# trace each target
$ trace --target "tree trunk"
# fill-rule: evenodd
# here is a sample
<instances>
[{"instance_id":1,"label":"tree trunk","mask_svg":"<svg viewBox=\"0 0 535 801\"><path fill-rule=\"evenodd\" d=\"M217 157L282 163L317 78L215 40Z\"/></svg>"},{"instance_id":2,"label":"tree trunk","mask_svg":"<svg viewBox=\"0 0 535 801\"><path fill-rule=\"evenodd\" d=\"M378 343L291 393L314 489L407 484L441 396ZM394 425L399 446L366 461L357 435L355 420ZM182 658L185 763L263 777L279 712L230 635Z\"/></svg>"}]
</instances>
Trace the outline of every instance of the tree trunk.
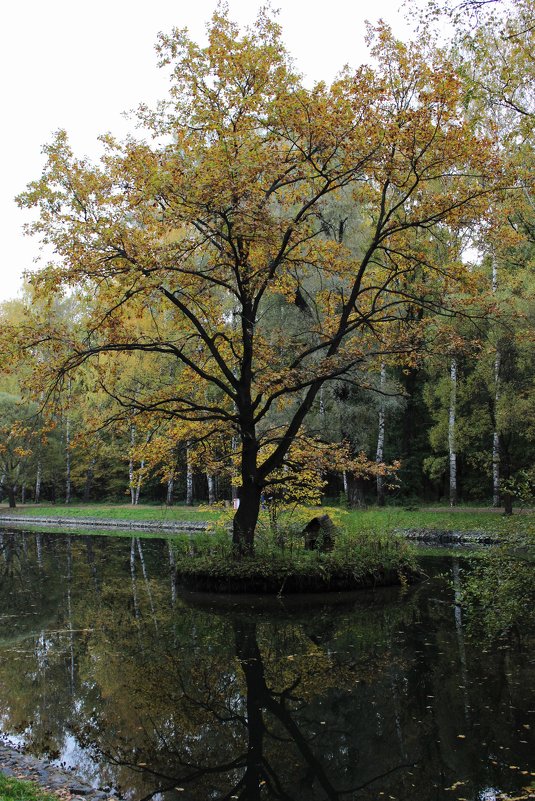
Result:
<instances>
[{"instance_id":1,"label":"tree trunk","mask_svg":"<svg viewBox=\"0 0 535 801\"><path fill-rule=\"evenodd\" d=\"M494 412L493 416L494 420L493 443L492 452L492 470L493 492L493 507L498 508L501 502L500 495L500 439L498 429L497 414L499 399L500 366L501 358L500 352L497 347L496 351L494 369ZM495 260L493 260L492 269L492 292L496 293L498 286L498 280L497 265Z\"/></svg>"},{"instance_id":2,"label":"tree trunk","mask_svg":"<svg viewBox=\"0 0 535 801\"><path fill-rule=\"evenodd\" d=\"M448 436L449 458L449 469L450 506L456 506L458 498L457 485L457 464L456 441L456 405L457 383L457 361L454 357L451 361L450 372L450 400L449 413Z\"/></svg>"},{"instance_id":3,"label":"tree trunk","mask_svg":"<svg viewBox=\"0 0 535 801\"><path fill-rule=\"evenodd\" d=\"M241 485L238 496L238 505L233 522L233 549L235 556L239 557L252 555L254 551L254 543L255 531L260 509L263 486L259 478L257 462L258 454L258 445L250 394L248 390L243 392L241 412L241 457L240 461Z\"/></svg>"},{"instance_id":4,"label":"tree trunk","mask_svg":"<svg viewBox=\"0 0 535 801\"><path fill-rule=\"evenodd\" d=\"M142 481L142 472L144 468L145 462L143 459L140 464L140 470L135 491L134 506L139 504L140 493Z\"/></svg>"},{"instance_id":5,"label":"tree trunk","mask_svg":"<svg viewBox=\"0 0 535 801\"><path fill-rule=\"evenodd\" d=\"M365 508L364 482L362 478L351 476L350 475L348 483L348 503L351 508Z\"/></svg>"},{"instance_id":6,"label":"tree trunk","mask_svg":"<svg viewBox=\"0 0 535 801\"><path fill-rule=\"evenodd\" d=\"M26 501L26 485L24 482L21 487L21 504L24 505L25 505Z\"/></svg>"},{"instance_id":7,"label":"tree trunk","mask_svg":"<svg viewBox=\"0 0 535 801\"><path fill-rule=\"evenodd\" d=\"M140 466L135 490L134 505L138 505L139 503L140 494L142 483L144 477L143 472L145 465L145 459L141 459ZM145 442L147 444L151 441L151 433L149 432L146 437Z\"/></svg>"},{"instance_id":8,"label":"tree trunk","mask_svg":"<svg viewBox=\"0 0 535 801\"><path fill-rule=\"evenodd\" d=\"M379 466L384 460L385 423L385 412L384 395L380 394L380 402L378 422L378 432L376 456L376 462ZM376 479L377 495L377 503L380 507L385 505L384 476L378 474ZM386 366L382 362L380 376L380 391L384 392L386 381Z\"/></svg>"},{"instance_id":9,"label":"tree trunk","mask_svg":"<svg viewBox=\"0 0 535 801\"><path fill-rule=\"evenodd\" d=\"M171 476L168 481L167 485L166 504L168 506L172 506L173 504L174 482L174 478Z\"/></svg>"},{"instance_id":10,"label":"tree trunk","mask_svg":"<svg viewBox=\"0 0 535 801\"><path fill-rule=\"evenodd\" d=\"M94 458L87 469L86 474L86 478L84 490L84 502L88 502L90 500L93 480L93 471L96 461Z\"/></svg>"},{"instance_id":11,"label":"tree trunk","mask_svg":"<svg viewBox=\"0 0 535 801\"><path fill-rule=\"evenodd\" d=\"M71 442L70 419L69 415L70 409L72 382L69 376L68 383L68 411L66 416L65 429L65 443L66 465L66 486L65 503L69 504L71 500L71 453L70 448Z\"/></svg>"},{"instance_id":12,"label":"tree trunk","mask_svg":"<svg viewBox=\"0 0 535 801\"><path fill-rule=\"evenodd\" d=\"M186 505L191 506L193 505L193 474L190 457L190 449L188 444L186 450Z\"/></svg>"},{"instance_id":13,"label":"tree trunk","mask_svg":"<svg viewBox=\"0 0 535 801\"><path fill-rule=\"evenodd\" d=\"M65 503L69 504L71 500L71 465L70 442L70 423L68 417L66 423L65 440L66 466Z\"/></svg>"},{"instance_id":14,"label":"tree trunk","mask_svg":"<svg viewBox=\"0 0 535 801\"><path fill-rule=\"evenodd\" d=\"M9 508L15 508L16 506L16 486L9 484L7 488L8 500L9 504Z\"/></svg>"},{"instance_id":15,"label":"tree trunk","mask_svg":"<svg viewBox=\"0 0 535 801\"><path fill-rule=\"evenodd\" d=\"M235 556L239 557L252 555L254 550L254 540L255 530L260 510L262 487L258 478L257 465L258 445L255 432L254 424L251 419L247 427L243 426L241 458L241 485L238 495L238 505L233 522L233 548Z\"/></svg>"},{"instance_id":16,"label":"tree trunk","mask_svg":"<svg viewBox=\"0 0 535 801\"><path fill-rule=\"evenodd\" d=\"M501 469L502 475L501 500L504 510L504 515L512 515L513 511L513 496L511 491L510 482L512 472L511 465L511 435L502 438L501 447Z\"/></svg>"},{"instance_id":17,"label":"tree trunk","mask_svg":"<svg viewBox=\"0 0 535 801\"><path fill-rule=\"evenodd\" d=\"M131 423L130 430L130 442L131 448L129 462L129 483L131 502L132 505L135 505L135 496L134 473L133 449L135 445L135 426Z\"/></svg>"},{"instance_id":18,"label":"tree trunk","mask_svg":"<svg viewBox=\"0 0 535 801\"><path fill-rule=\"evenodd\" d=\"M237 501L238 497L238 492L236 484L231 479L231 497L233 504ZM233 436L231 442L231 447L233 456L238 447L237 437ZM234 463L233 459L231 465L232 475L232 479L235 479Z\"/></svg>"},{"instance_id":19,"label":"tree trunk","mask_svg":"<svg viewBox=\"0 0 535 801\"><path fill-rule=\"evenodd\" d=\"M233 523L233 547L235 555L239 557L252 555L254 548L254 535L260 509L261 495L261 489L254 481L250 480L243 483L239 491L239 505L234 516Z\"/></svg>"},{"instance_id":20,"label":"tree trunk","mask_svg":"<svg viewBox=\"0 0 535 801\"><path fill-rule=\"evenodd\" d=\"M495 431L493 435L492 464L493 496L493 508L499 508L501 503L500 488L500 444L499 433Z\"/></svg>"},{"instance_id":21,"label":"tree trunk","mask_svg":"<svg viewBox=\"0 0 535 801\"><path fill-rule=\"evenodd\" d=\"M35 486L34 503L37 504L40 502L40 496L42 480L42 465L41 454L39 453L37 464L36 479Z\"/></svg>"},{"instance_id":22,"label":"tree trunk","mask_svg":"<svg viewBox=\"0 0 535 801\"><path fill-rule=\"evenodd\" d=\"M207 475L208 495L208 502L210 506L216 503L215 482L213 474L207 472L206 477Z\"/></svg>"}]
</instances>

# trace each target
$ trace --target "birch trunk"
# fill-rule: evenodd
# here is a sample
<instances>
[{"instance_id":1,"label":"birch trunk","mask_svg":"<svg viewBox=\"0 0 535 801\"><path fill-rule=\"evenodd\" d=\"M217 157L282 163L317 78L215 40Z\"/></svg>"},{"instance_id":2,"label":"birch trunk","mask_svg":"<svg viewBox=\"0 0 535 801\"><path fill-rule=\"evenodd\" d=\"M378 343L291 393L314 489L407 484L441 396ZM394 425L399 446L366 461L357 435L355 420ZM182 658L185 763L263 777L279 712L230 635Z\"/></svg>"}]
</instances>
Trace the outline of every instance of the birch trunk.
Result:
<instances>
[{"instance_id":1,"label":"birch trunk","mask_svg":"<svg viewBox=\"0 0 535 801\"><path fill-rule=\"evenodd\" d=\"M135 506L135 495L134 472L133 449L135 445L135 426L131 423L130 432L130 442L131 446L129 462L129 483L131 500L131 504Z\"/></svg>"},{"instance_id":2,"label":"birch trunk","mask_svg":"<svg viewBox=\"0 0 535 801\"><path fill-rule=\"evenodd\" d=\"M140 493L142 481L142 472L144 468L145 462L146 461L142 460L140 466L140 470L135 490L135 495L134 506L139 504Z\"/></svg>"},{"instance_id":3,"label":"birch trunk","mask_svg":"<svg viewBox=\"0 0 535 801\"><path fill-rule=\"evenodd\" d=\"M499 399L499 385L500 363L500 354L498 350L496 353L494 369L495 385L494 408L494 421L495 429L493 433L492 464L493 494L493 507L499 507L501 503L500 470L500 437L497 428L497 410Z\"/></svg>"},{"instance_id":4,"label":"birch trunk","mask_svg":"<svg viewBox=\"0 0 535 801\"><path fill-rule=\"evenodd\" d=\"M458 500L457 483L457 463L456 440L456 406L457 384L457 361L454 357L451 361L450 372L450 395L449 416L448 435L449 457L449 491L450 506L455 506Z\"/></svg>"},{"instance_id":5,"label":"birch trunk","mask_svg":"<svg viewBox=\"0 0 535 801\"><path fill-rule=\"evenodd\" d=\"M42 480L42 465L41 454L39 453L38 457L36 475L35 488L34 499L34 503L37 504L40 502L40 496Z\"/></svg>"},{"instance_id":6,"label":"birch trunk","mask_svg":"<svg viewBox=\"0 0 535 801\"><path fill-rule=\"evenodd\" d=\"M66 466L65 504L69 504L71 501L71 455L70 448L71 442L70 419L70 408L72 384L70 377L68 380L68 402L65 426L65 442Z\"/></svg>"},{"instance_id":7,"label":"birch trunk","mask_svg":"<svg viewBox=\"0 0 535 801\"><path fill-rule=\"evenodd\" d=\"M497 346L494 367L494 425L492 455L493 506L495 508L499 507L501 502L500 491L500 440L497 422L497 413L499 400L501 355ZM496 293L498 286L498 281L497 264L493 260L492 269L492 292Z\"/></svg>"},{"instance_id":8,"label":"birch trunk","mask_svg":"<svg viewBox=\"0 0 535 801\"><path fill-rule=\"evenodd\" d=\"M189 445L186 448L186 505L190 506L193 505L193 474L190 457L190 450Z\"/></svg>"},{"instance_id":9,"label":"birch trunk","mask_svg":"<svg viewBox=\"0 0 535 801\"><path fill-rule=\"evenodd\" d=\"M385 423L385 412L384 395L380 394L380 402L378 422L378 432L376 456L376 462L379 466L384 460ZM385 502L384 480L384 476L378 474L376 479L377 493L377 502L379 506L384 506ZM380 392L384 393L386 381L386 365L382 362L380 374Z\"/></svg>"},{"instance_id":10,"label":"birch trunk","mask_svg":"<svg viewBox=\"0 0 535 801\"><path fill-rule=\"evenodd\" d=\"M42 481L42 443L40 438L38 441L37 458L36 473L34 493L34 503L37 504L40 502L40 497ZM41 393L41 401L44 402L44 395L45 394Z\"/></svg>"},{"instance_id":11,"label":"birch trunk","mask_svg":"<svg viewBox=\"0 0 535 801\"><path fill-rule=\"evenodd\" d=\"M208 500L210 506L216 503L215 480L213 474L207 472L206 477L207 475L208 495Z\"/></svg>"},{"instance_id":12,"label":"birch trunk","mask_svg":"<svg viewBox=\"0 0 535 801\"><path fill-rule=\"evenodd\" d=\"M173 504L174 482L174 478L171 476L168 481L167 485L166 504L168 506L172 506Z\"/></svg>"}]
</instances>

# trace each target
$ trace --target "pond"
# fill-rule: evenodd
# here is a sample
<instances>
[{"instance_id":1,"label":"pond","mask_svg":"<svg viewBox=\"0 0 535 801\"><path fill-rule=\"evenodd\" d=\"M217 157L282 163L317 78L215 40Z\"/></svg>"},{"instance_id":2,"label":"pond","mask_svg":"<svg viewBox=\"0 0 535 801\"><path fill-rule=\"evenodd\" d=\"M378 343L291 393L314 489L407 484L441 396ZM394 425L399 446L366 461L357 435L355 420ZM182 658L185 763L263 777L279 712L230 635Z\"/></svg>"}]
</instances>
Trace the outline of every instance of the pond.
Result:
<instances>
[{"instance_id":1,"label":"pond","mask_svg":"<svg viewBox=\"0 0 535 801\"><path fill-rule=\"evenodd\" d=\"M175 587L172 544L166 540L12 532L0 531L0 730L9 743L23 744L29 752L59 761L96 786L111 788L133 801L151 798L182 801L283 799L287 801L376 801L383 799L492 801L505 792L513 794L534 781L535 707L535 660L528 641L503 641L492 647L469 634L454 595L463 581L462 563L456 558L426 561L431 578L418 586L322 597L265 600L182 597Z\"/></svg>"}]
</instances>

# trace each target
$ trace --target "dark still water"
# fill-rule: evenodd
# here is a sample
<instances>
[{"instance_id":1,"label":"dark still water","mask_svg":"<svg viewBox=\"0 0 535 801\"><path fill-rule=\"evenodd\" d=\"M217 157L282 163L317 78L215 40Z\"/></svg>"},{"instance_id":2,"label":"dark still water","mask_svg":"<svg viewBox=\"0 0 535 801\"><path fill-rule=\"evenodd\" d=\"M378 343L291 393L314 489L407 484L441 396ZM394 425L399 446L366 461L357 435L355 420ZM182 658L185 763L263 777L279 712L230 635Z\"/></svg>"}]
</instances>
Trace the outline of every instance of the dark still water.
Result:
<instances>
[{"instance_id":1,"label":"dark still water","mask_svg":"<svg viewBox=\"0 0 535 801\"><path fill-rule=\"evenodd\" d=\"M185 801L279 799L286 801L407 799L425 801L460 799L488 801L517 793L534 781L535 701L535 657L527 639L490 646L469 636L449 582L460 584L463 574L456 559L430 565L429 572L448 572L450 581L438 576L406 592L388 589L345 597L263 602L184 599L175 591L172 552L167 541L83 536L64 536L2 531L0 535L0 729L9 742L24 744L30 752L66 763L97 786L114 788L133 801L155 796Z\"/></svg>"}]
</instances>

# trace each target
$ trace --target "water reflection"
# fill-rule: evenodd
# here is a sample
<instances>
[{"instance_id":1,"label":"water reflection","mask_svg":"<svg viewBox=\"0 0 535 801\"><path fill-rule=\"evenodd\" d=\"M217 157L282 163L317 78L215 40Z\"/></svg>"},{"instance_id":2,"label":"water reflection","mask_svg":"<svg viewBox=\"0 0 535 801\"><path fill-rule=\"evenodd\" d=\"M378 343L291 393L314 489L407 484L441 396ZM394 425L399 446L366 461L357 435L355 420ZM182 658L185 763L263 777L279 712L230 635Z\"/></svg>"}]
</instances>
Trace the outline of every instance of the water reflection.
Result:
<instances>
[{"instance_id":1,"label":"water reflection","mask_svg":"<svg viewBox=\"0 0 535 801\"><path fill-rule=\"evenodd\" d=\"M516 790L531 782L535 706L532 691L535 668L529 657L530 640L514 644L504 641L494 650L468 638L456 597L464 578L458 561L449 565L453 591L445 581L430 581L402 596L398 589L302 605L296 601L223 604L222 599L192 600L176 594L173 551L168 541L31 534L0 531L0 726L4 734L21 739L32 753L49 755L71 766L96 785L116 787L134 801L164 793L167 799L222 799L304 801L370 799L493 799L500 790Z\"/></svg>"}]
</instances>

